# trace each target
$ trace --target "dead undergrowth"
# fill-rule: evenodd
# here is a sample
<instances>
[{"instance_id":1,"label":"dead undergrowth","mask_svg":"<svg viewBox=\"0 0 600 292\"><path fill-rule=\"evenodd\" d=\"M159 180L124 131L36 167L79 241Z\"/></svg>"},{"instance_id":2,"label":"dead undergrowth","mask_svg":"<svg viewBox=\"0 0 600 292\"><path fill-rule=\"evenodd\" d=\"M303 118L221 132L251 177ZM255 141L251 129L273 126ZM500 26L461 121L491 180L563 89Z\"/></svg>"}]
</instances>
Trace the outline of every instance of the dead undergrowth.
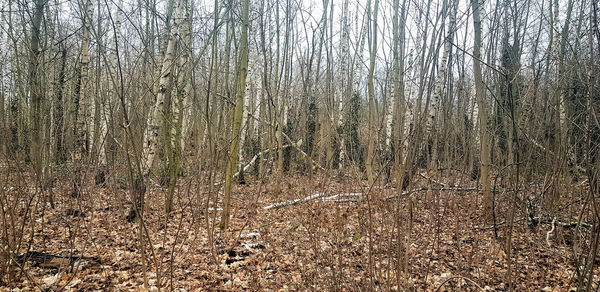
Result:
<instances>
[{"instance_id":1,"label":"dead undergrowth","mask_svg":"<svg viewBox=\"0 0 600 292\"><path fill-rule=\"evenodd\" d=\"M567 291L577 286L576 258L588 244L590 229L556 225L549 235L552 226L545 221L544 206L532 206L543 194L541 187L533 186L519 191L518 214L513 233L512 256L508 257L503 247L509 196L500 190L496 195L496 233L484 209L481 194L468 189L476 183L456 177L422 174L411 185L412 192L380 187L369 188L358 181L318 177L311 181L302 176L288 177L284 180L254 181L235 187L233 215L230 230L222 232L212 218L219 218L220 206L206 205L206 190L201 183L188 179L181 180L174 211L167 216L163 212L164 192L157 184L149 188L144 219L148 268L144 273L137 231L139 224L125 221L129 211L127 190L110 183L107 187L91 187L78 199L70 195L68 182L57 182L54 190L56 205L54 209L36 204L26 228L34 233L31 245L19 259L19 281L9 285L16 291L33 289L80 290L110 289L119 291L140 289L145 279L150 290L208 291L215 290L329 290L355 291L360 290L450 291L508 291L508 265L512 265L512 279L516 291ZM585 184L578 184L564 198L561 221L576 221L582 203L574 203ZM306 197L317 192L323 196L276 208L264 209L270 204ZM214 229L214 242L209 242L208 230ZM396 252L401 247L406 257L399 258ZM539 218L533 224L529 217Z\"/></svg>"}]
</instances>

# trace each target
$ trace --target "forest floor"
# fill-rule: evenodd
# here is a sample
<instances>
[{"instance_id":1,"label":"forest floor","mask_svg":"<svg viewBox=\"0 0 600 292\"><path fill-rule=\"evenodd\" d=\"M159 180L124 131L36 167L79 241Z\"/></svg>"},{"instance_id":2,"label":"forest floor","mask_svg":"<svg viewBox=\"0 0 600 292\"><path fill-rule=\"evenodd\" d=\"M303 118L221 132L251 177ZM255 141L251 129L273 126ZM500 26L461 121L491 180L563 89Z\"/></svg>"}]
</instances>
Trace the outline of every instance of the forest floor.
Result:
<instances>
[{"instance_id":1,"label":"forest floor","mask_svg":"<svg viewBox=\"0 0 600 292\"><path fill-rule=\"evenodd\" d=\"M55 186L56 205L54 209L36 206L32 214L35 233L29 259L24 262L24 274L11 291L42 290L142 290L145 275L149 290L204 291L286 291L290 290L343 291L373 290L438 291L507 291L511 280L516 291L569 291L577 286L574 239L579 239L584 246L589 237L589 230L582 229L575 237L574 229L557 226L546 240L552 224L528 225L525 216L526 195L518 205L512 239L512 254L507 255L504 248L508 224L504 224L509 205L507 192L497 192L498 238L485 215L482 195L476 191L454 190L444 191L420 190L395 198L385 198L397 192L392 188L368 188L363 182L318 177L310 181L304 176L292 176L280 181L252 182L235 187L231 225L227 233L215 227L214 240L210 244L208 226L219 221L220 209L206 208L207 195L198 190L197 182L183 177L175 202L175 210L166 216L164 212L164 191L156 184L148 189L144 222L144 240L149 242L144 250L146 260L142 260L138 237L139 222L129 222L125 219L130 210L128 190L123 187L91 187L79 198L72 198L68 181ZM435 184L449 186L471 187L476 183L467 179L437 177L437 181L422 173L410 188ZM269 204L306 197L321 192L320 197L279 208L263 209ZM396 275L398 254L405 259L406 270ZM573 206L571 220L576 220L577 206ZM331 195L361 193L335 197ZM396 222L400 222L400 237Z\"/></svg>"}]
</instances>

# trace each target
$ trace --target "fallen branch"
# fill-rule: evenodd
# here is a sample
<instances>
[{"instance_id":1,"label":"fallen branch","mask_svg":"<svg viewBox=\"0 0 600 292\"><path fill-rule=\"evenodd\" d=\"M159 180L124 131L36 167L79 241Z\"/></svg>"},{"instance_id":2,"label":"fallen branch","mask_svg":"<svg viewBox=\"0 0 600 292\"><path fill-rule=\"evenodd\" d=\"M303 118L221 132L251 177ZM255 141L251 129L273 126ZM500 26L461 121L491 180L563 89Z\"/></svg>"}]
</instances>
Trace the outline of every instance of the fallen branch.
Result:
<instances>
[{"instance_id":1,"label":"fallen branch","mask_svg":"<svg viewBox=\"0 0 600 292\"><path fill-rule=\"evenodd\" d=\"M447 187L447 184L443 183L424 175L425 174L419 173L418 175L425 179L429 181L437 184L442 186L443 187Z\"/></svg>"},{"instance_id":2,"label":"fallen branch","mask_svg":"<svg viewBox=\"0 0 600 292\"><path fill-rule=\"evenodd\" d=\"M275 209L288 206L295 205L299 203L304 202L315 199L325 196L325 193L322 192L320 193L313 194L304 198L296 199L277 203L269 205L263 207L264 210Z\"/></svg>"},{"instance_id":3,"label":"fallen branch","mask_svg":"<svg viewBox=\"0 0 600 292\"><path fill-rule=\"evenodd\" d=\"M312 163L313 167L317 167L320 169L325 171L326 169L318 164L317 162L312 159L309 155L299 148L299 145L296 145L289 137L286 133L282 132L281 133L291 146L297 150L305 157L306 157L312 161ZM275 129L278 127L268 122L260 119L249 113L248 116L257 121L265 124ZM298 143L301 143L301 140L299 140Z\"/></svg>"},{"instance_id":4,"label":"fallen branch","mask_svg":"<svg viewBox=\"0 0 600 292\"><path fill-rule=\"evenodd\" d=\"M363 194L361 193L339 193L341 194L336 194L322 199L323 202L333 202L337 203L348 202L357 202L361 201Z\"/></svg>"},{"instance_id":5,"label":"fallen branch","mask_svg":"<svg viewBox=\"0 0 600 292\"><path fill-rule=\"evenodd\" d=\"M300 149L298 145L294 144L290 138L283 132L280 133L286 138L286 139L290 145L298 151L305 157L311 160L312 161L312 165L317 167L322 170L325 171L326 169L318 164L317 162L313 160L311 156L310 156L302 150ZM301 141L300 139L299 143Z\"/></svg>"},{"instance_id":6,"label":"fallen branch","mask_svg":"<svg viewBox=\"0 0 600 292\"><path fill-rule=\"evenodd\" d=\"M356 203L361 201L361 199L359 198L354 198L336 199L329 199L325 198L324 197L323 202L341 203Z\"/></svg>"},{"instance_id":7,"label":"fallen branch","mask_svg":"<svg viewBox=\"0 0 600 292\"><path fill-rule=\"evenodd\" d=\"M253 157L250 162L243 167L241 171L245 172L256 162L257 158L266 154L273 150L277 149L275 148L269 148L260 152ZM233 177L236 177L240 175L240 170L233 175ZM283 149L290 147L289 143L285 145L283 145L282 148ZM292 143L292 144L296 145L293 143Z\"/></svg>"},{"instance_id":8,"label":"fallen branch","mask_svg":"<svg viewBox=\"0 0 600 292\"><path fill-rule=\"evenodd\" d=\"M551 247L550 238L551 234L553 233L555 229L556 217L554 217L551 224L552 224L551 230L547 232L546 237L546 241L548 245L548 247Z\"/></svg>"},{"instance_id":9,"label":"fallen branch","mask_svg":"<svg viewBox=\"0 0 600 292\"><path fill-rule=\"evenodd\" d=\"M483 230L494 229L494 225L489 226L481 227L480 226L479 230ZM496 224L496 228L497 227L507 224L506 220L501 222ZM513 223L518 223L525 220L527 218L519 218L521 219L514 220Z\"/></svg>"},{"instance_id":10,"label":"fallen branch","mask_svg":"<svg viewBox=\"0 0 600 292\"><path fill-rule=\"evenodd\" d=\"M321 202L334 202L338 203L345 202L358 202L362 200L363 193L341 193L333 195L323 198L326 194L321 192L303 198L286 201L273 204L264 207L262 208L266 210L279 208L298 204L299 203L319 198L322 198ZM427 190L448 191L475 191L478 189L474 188L448 187L442 188L432 188L422 187L424 188L414 189L407 192L403 192L402 195L408 195L415 192ZM387 200L398 197L398 194L393 194L382 199Z\"/></svg>"},{"instance_id":11,"label":"fallen branch","mask_svg":"<svg viewBox=\"0 0 600 292\"><path fill-rule=\"evenodd\" d=\"M396 198L399 196L404 196L409 195L416 192L431 190L434 191L448 191L465 192L476 191L479 189L468 187L469 188L461 187L447 187L437 188L421 187L423 188L419 188L408 191L401 194L393 194L383 198L383 200L387 200L391 199Z\"/></svg>"},{"instance_id":12,"label":"fallen branch","mask_svg":"<svg viewBox=\"0 0 600 292\"><path fill-rule=\"evenodd\" d=\"M592 229L592 224L587 223L569 222L561 221L557 221L556 224L564 228L570 229L572 228L576 228L577 226L582 227L588 229ZM541 222L546 224L549 222Z\"/></svg>"},{"instance_id":13,"label":"fallen branch","mask_svg":"<svg viewBox=\"0 0 600 292\"><path fill-rule=\"evenodd\" d=\"M536 217L532 219L528 219L528 221L537 224L554 224L562 227L568 229L579 227L588 229L592 229L592 224L588 223L569 222L556 219L557 220L544 219L540 217ZM493 229L495 226L488 226L484 227L481 227L480 230L484 230ZM521 218L514 221L516 223L524 221L527 218ZM495 225L500 226L507 224L508 222L504 221Z\"/></svg>"},{"instance_id":14,"label":"fallen branch","mask_svg":"<svg viewBox=\"0 0 600 292\"><path fill-rule=\"evenodd\" d=\"M270 148L263 150L255 155L242 169L243 172L245 172L255 163L258 158L276 149L277 148ZM221 181L214 183L214 186L218 186L224 183L224 181ZM290 142L293 146L294 147L299 147L296 145L301 143L301 141L299 141L295 143ZM234 178L239 176L240 175L240 171L239 171L233 174ZM283 149L290 147L290 143L282 146L282 150Z\"/></svg>"},{"instance_id":15,"label":"fallen branch","mask_svg":"<svg viewBox=\"0 0 600 292\"><path fill-rule=\"evenodd\" d=\"M520 132L527 140L535 146L539 148L543 151L548 153L550 156L554 156L554 152L551 150L546 148L534 139L528 136L526 132L519 126L520 130ZM583 173L587 172L586 171L586 169L575 163L574 168L575 166L575 169Z\"/></svg>"},{"instance_id":16,"label":"fallen branch","mask_svg":"<svg viewBox=\"0 0 600 292\"><path fill-rule=\"evenodd\" d=\"M551 220L538 217L536 217L531 220L533 223L542 224L550 224L554 225L555 224L564 228L570 229L578 227L578 226L584 228L588 229L592 229L592 224L586 223L571 222L557 219L555 218Z\"/></svg>"}]
</instances>

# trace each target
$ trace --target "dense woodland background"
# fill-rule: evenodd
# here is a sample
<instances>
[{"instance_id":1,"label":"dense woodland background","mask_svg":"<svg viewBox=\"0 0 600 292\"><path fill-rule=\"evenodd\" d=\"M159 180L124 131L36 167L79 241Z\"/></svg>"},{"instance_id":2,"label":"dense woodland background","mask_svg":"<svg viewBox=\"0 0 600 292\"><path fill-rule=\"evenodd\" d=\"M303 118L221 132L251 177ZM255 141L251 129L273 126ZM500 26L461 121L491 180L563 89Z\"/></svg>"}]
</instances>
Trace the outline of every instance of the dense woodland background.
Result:
<instances>
[{"instance_id":1,"label":"dense woodland background","mask_svg":"<svg viewBox=\"0 0 600 292\"><path fill-rule=\"evenodd\" d=\"M595 291L600 287L597 267L600 239L600 59L599 1L593 0L376 0L358 1L240 0L0 0L0 287L86 290L112 287L118 289L285 290L440 290Z\"/></svg>"}]
</instances>

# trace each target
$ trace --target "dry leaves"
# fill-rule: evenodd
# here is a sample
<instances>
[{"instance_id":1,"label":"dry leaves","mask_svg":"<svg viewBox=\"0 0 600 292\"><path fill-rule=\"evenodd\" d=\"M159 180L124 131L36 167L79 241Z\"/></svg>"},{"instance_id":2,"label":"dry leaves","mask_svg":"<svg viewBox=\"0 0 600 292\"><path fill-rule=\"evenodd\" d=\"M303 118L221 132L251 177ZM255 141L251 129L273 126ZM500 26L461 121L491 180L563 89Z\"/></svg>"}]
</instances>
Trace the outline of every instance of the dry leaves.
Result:
<instances>
[{"instance_id":1,"label":"dry leaves","mask_svg":"<svg viewBox=\"0 0 600 292\"><path fill-rule=\"evenodd\" d=\"M45 210L44 230L37 222L33 250L65 256L98 257L102 264L71 270L66 262L56 270L25 264L29 274L37 285L24 278L13 286L14 291L31 291L38 285L40 289L91 290L108 288L123 291L156 291L171 288L176 291L215 290L241 291L336 290L352 291L369 289L394 290L406 287L419 291L432 291L444 283L440 291L476 291L475 285L459 277L468 278L488 291L508 290L507 273L510 258L516 291L567 291L575 285L574 269L568 255L569 247L558 243L549 248L545 245L543 229L531 230L523 223L515 225L512 256L508 257L503 246L504 240L496 240L492 230L482 230L483 207L475 194L440 192L439 198L426 194L415 197L411 230L398 241L396 224L401 221L403 230L407 230L410 218L404 210L397 222L394 216L395 203L375 200L392 194L393 190L378 189L363 200L354 202L307 201L275 210L264 210L261 206L304 197L310 193L323 192L329 196L341 193L368 192L357 183L320 180L311 184L302 177L292 178L278 186L274 181L260 187L257 183L238 186L230 232L215 231L214 252L209 243L204 209L195 205L199 198L180 196L177 202L178 209L167 216L163 212L163 191L153 188L148 195L145 222L147 233L143 262L139 242L139 224L125 222L128 206L121 203L128 197L122 189L96 189L81 200L63 196L58 198L57 208ZM66 216L64 211L78 205L85 216ZM400 273L401 279L396 278L397 259L405 260L407 270Z\"/></svg>"}]
</instances>

